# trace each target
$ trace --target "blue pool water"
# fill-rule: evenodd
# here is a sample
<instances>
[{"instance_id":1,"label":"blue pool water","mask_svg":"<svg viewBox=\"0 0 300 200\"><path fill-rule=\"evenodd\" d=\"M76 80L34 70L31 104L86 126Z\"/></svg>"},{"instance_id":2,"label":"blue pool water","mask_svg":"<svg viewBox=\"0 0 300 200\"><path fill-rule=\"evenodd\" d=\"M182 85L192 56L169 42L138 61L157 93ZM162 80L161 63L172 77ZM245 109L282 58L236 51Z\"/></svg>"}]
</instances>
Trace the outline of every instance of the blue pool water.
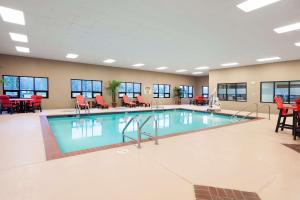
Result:
<instances>
[{"instance_id":1,"label":"blue pool water","mask_svg":"<svg viewBox=\"0 0 300 200\"><path fill-rule=\"evenodd\" d=\"M79 117L70 117L66 116L62 117L48 117L49 124L55 137L59 147L62 153L70 152L97 147L102 146L120 143L122 142L122 131L125 126L127 121L132 117L138 115L138 119L142 122L149 116L154 115L144 126L143 131L149 132L154 134L155 130L154 118L158 120L158 135L161 136L177 133L202 129L217 126L235 123L235 122L248 119L235 118L225 115L200 112L182 109L178 109L176 110L153 111L141 112L118 113L110 114L103 114L87 115ZM134 138L137 138L137 126L135 121L127 127L126 134Z\"/></svg>"}]
</instances>

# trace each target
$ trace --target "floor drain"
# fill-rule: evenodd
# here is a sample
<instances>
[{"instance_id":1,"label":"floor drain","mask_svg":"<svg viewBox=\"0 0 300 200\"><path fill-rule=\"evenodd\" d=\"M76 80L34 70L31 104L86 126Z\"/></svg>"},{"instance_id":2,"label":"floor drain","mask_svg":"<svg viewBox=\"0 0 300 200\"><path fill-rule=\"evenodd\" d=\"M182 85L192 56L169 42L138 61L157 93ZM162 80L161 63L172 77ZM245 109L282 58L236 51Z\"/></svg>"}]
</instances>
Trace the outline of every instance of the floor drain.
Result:
<instances>
[{"instance_id":1,"label":"floor drain","mask_svg":"<svg viewBox=\"0 0 300 200\"><path fill-rule=\"evenodd\" d=\"M129 150L127 149L121 149L116 152L119 154L125 154L129 152Z\"/></svg>"}]
</instances>

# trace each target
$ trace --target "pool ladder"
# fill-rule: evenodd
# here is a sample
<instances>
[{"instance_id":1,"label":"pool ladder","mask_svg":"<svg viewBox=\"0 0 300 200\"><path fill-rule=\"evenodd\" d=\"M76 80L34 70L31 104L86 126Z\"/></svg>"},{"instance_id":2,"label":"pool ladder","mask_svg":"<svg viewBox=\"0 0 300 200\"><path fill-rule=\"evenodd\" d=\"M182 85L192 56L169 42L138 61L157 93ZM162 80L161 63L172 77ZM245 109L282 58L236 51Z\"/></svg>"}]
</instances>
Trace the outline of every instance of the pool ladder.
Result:
<instances>
[{"instance_id":1,"label":"pool ladder","mask_svg":"<svg viewBox=\"0 0 300 200\"><path fill-rule=\"evenodd\" d=\"M132 116L123 129L122 133L123 141L124 143L126 137L136 142L137 144L137 148L141 148L142 135L144 135L148 137L150 139L154 140L156 145L158 145L158 123L157 119L154 120L155 124L155 134L154 136L149 133L145 132L142 132L142 129L147 122L154 116L152 115L147 117L145 121L142 123L141 124L139 120L136 119L140 116L137 115L133 117ZM137 139L131 137L125 134L125 132L128 127L134 120L136 121L137 125Z\"/></svg>"},{"instance_id":2,"label":"pool ladder","mask_svg":"<svg viewBox=\"0 0 300 200\"><path fill-rule=\"evenodd\" d=\"M77 116L80 116L81 114L80 110L81 111L78 101L77 103L76 101L75 107L75 111ZM85 107L85 113L86 113L90 114L90 110L89 105L86 101L86 104L89 106Z\"/></svg>"},{"instance_id":3,"label":"pool ladder","mask_svg":"<svg viewBox=\"0 0 300 200\"><path fill-rule=\"evenodd\" d=\"M254 118L258 118L259 110L264 107L268 107L268 118L270 121L271 115L271 108L269 104L263 105L259 107L259 104L257 103L252 103L254 104L250 104L246 106L231 116L233 117L237 117L239 113L243 112L244 111L253 105L255 105L255 111L252 111L247 114L247 115L241 117L243 118L247 118L254 113L256 114L256 117Z\"/></svg>"}]
</instances>

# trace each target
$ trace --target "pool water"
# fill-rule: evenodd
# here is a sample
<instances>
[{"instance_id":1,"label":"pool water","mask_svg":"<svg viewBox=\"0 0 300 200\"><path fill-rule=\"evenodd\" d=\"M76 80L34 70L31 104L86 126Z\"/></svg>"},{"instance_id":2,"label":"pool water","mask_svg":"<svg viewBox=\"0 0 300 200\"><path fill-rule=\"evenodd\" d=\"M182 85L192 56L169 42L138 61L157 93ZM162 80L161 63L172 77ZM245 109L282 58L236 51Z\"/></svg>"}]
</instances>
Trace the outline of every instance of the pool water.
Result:
<instances>
[{"instance_id":1,"label":"pool water","mask_svg":"<svg viewBox=\"0 0 300 200\"><path fill-rule=\"evenodd\" d=\"M107 114L98 114L79 116L81 117L72 116L48 117L49 124L59 147L62 153L66 153L86 149L120 143L122 142L122 131L126 124L130 119L132 117L138 115L138 120L142 123L148 116L153 115L153 116L145 125L142 131L154 134L155 130L155 124L154 119L158 120L158 136L168 135L178 133L197 130L234 123L243 120L248 120L241 118L232 118L231 116L219 114L214 114L196 111L181 109L175 110L154 111L138 112L119 113ZM137 124L134 120L128 127L125 132L128 135L134 138L137 138ZM125 141L131 141L127 137ZM146 138L144 135L142 138Z\"/></svg>"}]
</instances>

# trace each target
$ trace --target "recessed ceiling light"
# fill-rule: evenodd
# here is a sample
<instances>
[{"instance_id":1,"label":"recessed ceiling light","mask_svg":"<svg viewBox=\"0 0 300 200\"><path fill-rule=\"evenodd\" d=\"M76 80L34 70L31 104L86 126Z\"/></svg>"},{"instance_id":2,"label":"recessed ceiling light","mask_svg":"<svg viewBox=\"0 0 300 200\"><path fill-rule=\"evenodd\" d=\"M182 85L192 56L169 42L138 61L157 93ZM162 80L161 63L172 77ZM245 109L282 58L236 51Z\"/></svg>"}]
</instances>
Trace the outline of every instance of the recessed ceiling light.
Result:
<instances>
[{"instance_id":1,"label":"recessed ceiling light","mask_svg":"<svg viewBox=\"0 0 300 200\"><path fill-rule=\"evenodd\" d=\"M248 0L244 2L237 5L237 7L244 11L245 12L249 12L266 6L280 1L281 0Z\"/></svg>"},{"instance_id":2,"label":"recessed ceiling light","mask_svg":"<svg viewBox=\"0 0 300 200\"><path fill-rule=\"evenodd\" d=\"M259 62L263 62L276 60L280 60L282 58L278 57L269 57L267 58L261 58L256 60Z\"/></svg>"},{"instance_id":3,"label":"recessed ceiling light","mask_svg":"<svg viewBox=\"0 0 300 200\"><path fill-rule=\"evenodd\" d=\"M296 42L298 43L295 43L295 47L296 46L300 47L300 42Z\"/></svg>"},{"instance_id":4,"label":"recessed ceiling light","mask_svg":"<svg viewBox=\"0 0 300 200\"><path fill-rule=\"evenodd\" d=\"M73 53L68 53L66 56L66 58L74 59L78 57L78 55Z\"/></svg>"},{"instance_id":5,"label":"recessed ceiling light","mask_svg":"<svg viewBox=\"0 0 300 200\"><path fill-rule=\"evenodd\" d=\"M2 20L6 22L13 23L21 25L25 25L25 22L24 15L23 11L13 9L1 6L0 7L0 14L2 18Z\"/></svg>"},{"instance_id":6,"label":"recessed ceiling light","mask_svg":"<svg viewBox=\"0 0 300 200\"><path fill-rule=\"evenodd\" d=\"M198 74L202 74L204 72L194 72L191 74L197 75Z\"/></svg>"},{"instance_id":7,"label":"recessed ceiling light","mask_svg":"<svg viewBox=\"0 0 300 200\"><path fill-rule=\"evenodd\" d=\"M200 70L209 69L209 67L207 66L203 66L201 67L197 67L193 69Z\"/></svg>"},{"instance_id":8,"label":"recessed ceiling light","mask_svg":"<svg viewBox=\"0 0 300 200\"><path fill-rule=\"evenodd\" d=\"M161 66L163 67L158 67L155 69L160 70L164 70L169 68L165 66Z\"/></svg>"},{"instance_id":9,"label":"recessed ceiling light","mask_svg":"<svg viewBox=\"0 0 300 200\"><path fill-rule=\"evenodd\" d=\"M15 33L10 32L9 34L12 40L14 41L27 43L28 42L28 38L27 35Z\"/></svg>"},{"instance_id":10,"label":"recessed ceiling light","mask_svg":"<svg viewBox=\"0 0 300 200\"><path fill-rule=\"evenodd\" d=\"M138 63L131 66L136 67L141 67L145 65L146 64L140 63Z\"/></svg>"},{"instance_id":11,"label":"recessed ceiling light","mask_svg":"<svg viewBox=\"0 0 300 200\"><path fill-rule=\"evenodd\" d=\"M117 61L113 59L112 59L107 59L102 62L107 63L113 63Z\"/></svg>"},{"instance_id":12,"label":"recessed ceiling light","mask_svg":"<svg viewBox=\"0 0 300 200\"><path fill-rule=\"evenodd\" d=\"M229 66L235 66L239 64L240 63L234 62L229 63L222 64L220 65L226 67Z\"/></svg>"},{"instance_id":13,"label":"recessed ceiling light","mask_svg":"<svg viewBox=\"0 0 300 200\"><path fill-rule=\"evenodd\" d=\"M281 27L275 28L274 31L280 34L280 33L284 33L292 31L299 30L300 28L300 22L297 23Z\"/></svg>"},{"instance_id":14,"label":"recessed ceiling light","mask_svg":"<svg viewBox=\"0 0 300 200\"><path fill-rule=\"evenodd\" d=\"M176 72L181 73L182 72L186 72L188 70L182 69L178 70L176 70Z\"/></svg>"},{"instance_id":15,"label":"recessed ceiling light","mask_svg":"<svg viewBox=\"0 0 300 200\"><path fill-rule=\"evenodd\" d=\"M30 49L26 47L16 46L16 50L19 52L26 53L30 53Z\"/></svg>"}]
</instances>

